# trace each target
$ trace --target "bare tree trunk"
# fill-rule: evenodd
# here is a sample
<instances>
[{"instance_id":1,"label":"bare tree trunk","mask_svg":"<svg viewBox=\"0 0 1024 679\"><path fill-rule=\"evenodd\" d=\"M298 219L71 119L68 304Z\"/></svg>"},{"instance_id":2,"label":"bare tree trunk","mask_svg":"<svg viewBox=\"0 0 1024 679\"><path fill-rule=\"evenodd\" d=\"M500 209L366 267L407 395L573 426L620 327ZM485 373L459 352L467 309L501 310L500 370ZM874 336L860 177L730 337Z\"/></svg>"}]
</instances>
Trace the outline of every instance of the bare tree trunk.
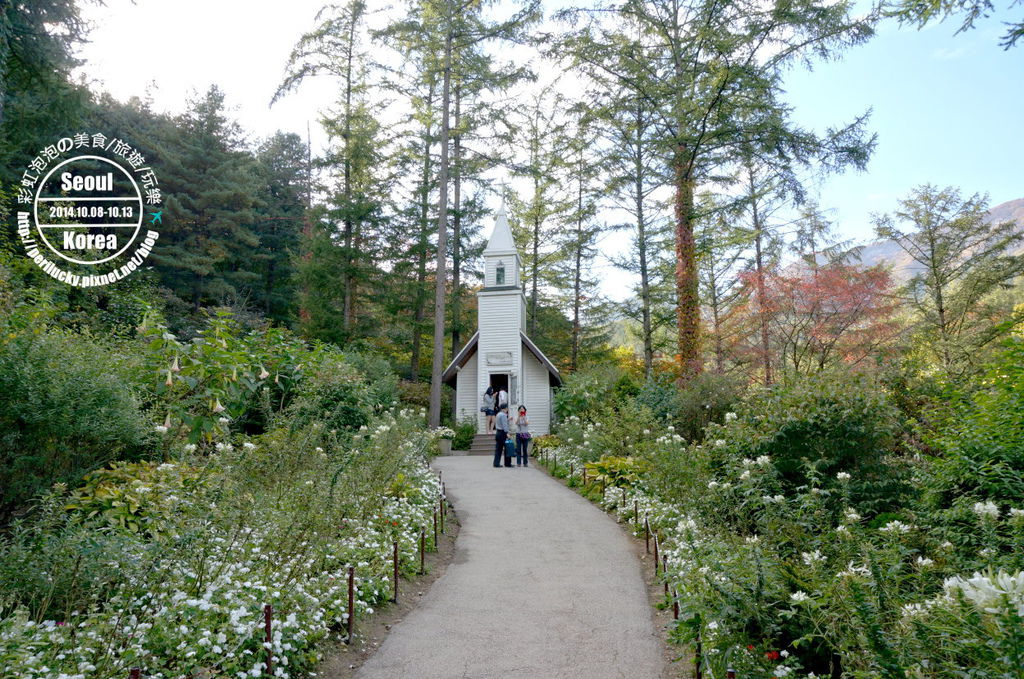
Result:
<instances>
[{"instance_id":1,"label":"bare tree trunk","mask_svg":"<svg viewBox=\"0 0 1024 679\"><path fill-rule=\"evenodd\" d=\"M447 262L447 214L449 155L449 118L452 50L453 34L449 26L445 41L443 85L442 89L441 154L439 176L439 201L437 251L435 280L434 339L428 422L431 427L440 427L441 408L442 374L444 368L445 310L446 306Z\"/></svg>"},{"instance_id":2,"label":"bare tree trunk","mask_svg":"<svg viewBox=\"0 0 1024 679\"><path fill-rule=\"evenodd\" d=\"M452 249L453 253L452 262L452 309L451 350L453 359L461 347L461 265L462 261L461 242L461 136L460 132L461 106L461 86L457 82L454 86L454 127L456 131L453 141L453 160L452 164L453 184L453 230Z\"/></svg>"},{"instance_id":3,"label":"bare tree trunk","mask_svg":"<svg viewBox=\"0 0 1024 679\"><path fill-rule=\"evenodd\" d=\"M414 302L414 314L412 334L412 344L409 379L416 382L419 378L421 351L421 329L426 313L426 297L425 293L426 279L426 268L429 221L429 202L431 167L431 141L432 129L429 124L425 129L421 192L420 201L420 230L417 257L417 272ZM433 85L431 85L426 104L428 109L433 105Z\"/></svg>"},{"instance_id":4,"label":"bare tree trunk","mask_svg":"<svg viewBox=\"0 0 1024 679\"><path fill-rule=\"evenodd\" d=\"M451 314L452 318L451 339L451 354L453 359L459 353L461 345L461 219L461 84L454 83L454 127L456 131L453 142L453 236L452 249L453 253L452 270L452 299ZM457 424L458 410L457 401L452 399L452 422Z\"/></svg>"},{"instance_id":5,"label":"bare tree trunk","mask_svg":"<svg viewBox=\"0 0 1024 679\"><path fill-rule=\"evenodd\" d=\"M532 270L531 281L531 300L530 304L531 310L529 323L531 336L536 336L536 330L538 299L539 250L540 226L540 218L535 216L532 243L532 261L531 266Z\"/></svg>"},{"instance_id":6,"label":"bare tree trunk","mask_svg":"<svg viewBox=\"0 0 1024 679\"><path fill-rule=\"evenodd\" d=\"M343 285L344 292L343 301L343 327L346 338L350 337L354 324L355 277L352 270L354 261L353 251L354 243L354 226L351 214L352 187L351 182L351 154L352 70L356 22L352 21L350 25L349 39L347 44L346 67L345 118L344 138L345 150L343 187L346 209L344 225L345 270Z\"/></svg>"},{"instance_id":7,"label":"bare tree trunk","mask_svg":"<svg viewBox=\"0 0 1024 679\"><path fill-rule=\"evenodd\" d=\"M747 167L752 209L752 217L754 230L755 258L755 276L762 359L764 372L764 384L769 387L773 382L772 363L766 293L766 275L763 257L763 226L759 211L756 187L753 168Z\"/></svg>"},{"instance_id":8,"label":"bare tree trunk","mask_svg":"<svg viewBox=\"0 0 1024 679\"><path fill-rule=\"evenodd\" d=\"M648 249L644 205L643 178L644 174L643 161L643 112L638 98L637 113L637 128L636 151L634 156L635 170L635 180L634 197L636 209L641 288L641 302L642 334L645 377L649 379L653 373L653 334L651 318L650 274L648 268Z\"/></svg>"},{"instance_id":9,"label":"bare tree trunk","mask_svg":"<svg viewBox=\"0 0 1024 679\"><path fill-rule=\"evenodd\" d=\"M582 277L581 273L583 241L583 166L581 149L577 171L579 172L578 185L576 231L576 244L574 260L573 281L573 312L570 365L570 371L575 372L578 367L578 357L580 345L580 317Z\"/></svg>"}]
</instances>

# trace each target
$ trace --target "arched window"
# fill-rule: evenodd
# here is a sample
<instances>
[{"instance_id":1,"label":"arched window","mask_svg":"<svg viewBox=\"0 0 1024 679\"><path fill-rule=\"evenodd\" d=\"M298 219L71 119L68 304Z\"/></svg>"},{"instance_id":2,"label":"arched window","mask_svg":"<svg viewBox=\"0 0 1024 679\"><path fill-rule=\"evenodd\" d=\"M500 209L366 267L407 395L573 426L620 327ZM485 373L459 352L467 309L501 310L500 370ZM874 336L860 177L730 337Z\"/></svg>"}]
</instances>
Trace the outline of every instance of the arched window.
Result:
<instances>
[{"instance_id":1,"label":"arched window","mask_svg":"<svg viewBox=\"0 0 1024 679\"><path fill-rule=\"evenodd\" d=\"M496 285L500 286L505 284L505 266L503 261L499 261L497 265L496 272Z\"/></svg>"}]
</instances>

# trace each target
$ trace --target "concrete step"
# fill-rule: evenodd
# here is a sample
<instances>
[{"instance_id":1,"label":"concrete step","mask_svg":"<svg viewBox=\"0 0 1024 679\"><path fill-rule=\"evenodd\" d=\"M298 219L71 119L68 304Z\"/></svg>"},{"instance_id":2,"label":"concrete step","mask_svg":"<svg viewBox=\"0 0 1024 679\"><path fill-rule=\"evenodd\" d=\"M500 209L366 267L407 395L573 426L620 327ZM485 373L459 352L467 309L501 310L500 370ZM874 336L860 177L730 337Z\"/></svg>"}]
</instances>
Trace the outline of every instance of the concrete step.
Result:
<instances>
[{"instance_id":1,"label":"concrete step","mask_svg":"<svg viewBox=\"0 0 1024 679\"><path fill-rule=\"evenodd\" d=\"M493 455L495 443L493 434L476 434L469 449L462 454L470 455L489 456Z\"/></svg>"}]
</instances>

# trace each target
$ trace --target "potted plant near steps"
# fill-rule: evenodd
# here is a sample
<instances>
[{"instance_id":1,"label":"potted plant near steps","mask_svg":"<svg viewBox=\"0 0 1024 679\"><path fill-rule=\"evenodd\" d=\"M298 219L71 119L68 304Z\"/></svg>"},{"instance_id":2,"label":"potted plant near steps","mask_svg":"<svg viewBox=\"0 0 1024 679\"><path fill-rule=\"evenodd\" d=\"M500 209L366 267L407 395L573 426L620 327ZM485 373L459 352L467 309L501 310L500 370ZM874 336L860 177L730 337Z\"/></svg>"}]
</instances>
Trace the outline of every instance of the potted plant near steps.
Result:
<instances>
[{"instance_id":1,"label":"potted plant near steps","mask_svg":"<svg viewBox=\"0 0 1024 679\"><path fill-rule=\"evenodd\" d=\"M446 456L451 454L452 444L452 440L455 436L455 432L451 429L447 427L442 427L437 430L438 438L439 455Z\"/></svg>"}]
</instances>

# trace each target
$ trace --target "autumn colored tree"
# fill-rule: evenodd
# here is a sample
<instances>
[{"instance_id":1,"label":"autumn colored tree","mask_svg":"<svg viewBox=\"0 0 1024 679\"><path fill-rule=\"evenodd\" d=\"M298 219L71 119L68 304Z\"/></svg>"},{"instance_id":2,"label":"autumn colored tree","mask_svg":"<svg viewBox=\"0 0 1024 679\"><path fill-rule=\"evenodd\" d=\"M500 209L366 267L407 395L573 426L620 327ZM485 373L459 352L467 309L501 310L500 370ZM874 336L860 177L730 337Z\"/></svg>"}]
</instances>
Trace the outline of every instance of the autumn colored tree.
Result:
<instances>
[{"instance_id":1,"label":"autumn colored tree","mask_svg":"<svg viewBox=\"0 0 1024 679\"><path fill-rule=\"evenodd\" d=\"M770 273L765 276L765 297L773 346L777 352L776 361L780 370L792 374L814 373L836 365L864 369L868 360L884 354L885 348L899 332L899 325L895 317L898 305L890 274L883 266L868 267L837 260L817 267L795 266L789 271ZM749 286L754 287L753 274L746 274Z\"/></svg>"}]
</instances>

